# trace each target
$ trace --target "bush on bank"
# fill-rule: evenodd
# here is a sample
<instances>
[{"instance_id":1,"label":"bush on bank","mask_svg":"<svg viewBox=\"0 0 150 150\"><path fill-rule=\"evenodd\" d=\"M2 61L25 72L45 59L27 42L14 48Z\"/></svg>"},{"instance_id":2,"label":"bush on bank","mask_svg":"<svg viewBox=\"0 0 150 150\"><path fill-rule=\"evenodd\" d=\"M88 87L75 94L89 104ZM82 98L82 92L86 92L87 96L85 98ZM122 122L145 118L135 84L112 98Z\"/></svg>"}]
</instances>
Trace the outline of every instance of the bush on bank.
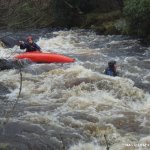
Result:
<instances>
[{"instance_id":1,"label":"bush on bank","mask_svg":"<svg viewBox=\"0 0 150 150\"><path fill-rule=\"evenodd\" d=\"M145 38L146 37L150 36L150 29L149 31L150 23L150 0L125 0L124 3L124 14L126 18L129 28L128 27L129 31L128 30L129 34L136 35L140 36Z\"/></svg>"}]
</instances>

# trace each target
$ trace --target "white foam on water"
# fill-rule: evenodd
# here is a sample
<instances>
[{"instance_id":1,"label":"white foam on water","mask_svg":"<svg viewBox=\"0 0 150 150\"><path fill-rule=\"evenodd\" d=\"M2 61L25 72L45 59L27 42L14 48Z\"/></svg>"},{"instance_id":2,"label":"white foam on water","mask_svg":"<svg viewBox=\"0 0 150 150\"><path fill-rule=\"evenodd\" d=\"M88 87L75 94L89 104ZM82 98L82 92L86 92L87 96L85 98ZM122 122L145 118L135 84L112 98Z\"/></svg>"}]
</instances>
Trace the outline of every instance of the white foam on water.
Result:
<instances>
[{"instance_id":1,"label":"white foam on water","mask_svg":"<svg viewBox=\"0 0 150 150\"><path fill-rule=\"evenodd\" d=\"M150 136L145 136L147 137L142 137L139 142L141 143L148 144L149 144L149 148L150 146Z\"/></svg>"},{"instance_id":2,"label":"white foam on water","mask_svg":"<svg viewBox=\"0 0 150 150\"><path fill-rule=\"evenodd\" d=\"M101 97L102 101L107 103L108 102L112 101L112 103L118 102L131 104L131 108L133 104L134 106L135 104L135 110L140 108L136 107L136 105L138 105L142 102L144 102L145 97L143 91L135 87L134 86L134 82L128 79L116 77L116 78L111 77L99 74L95 72L92 72L92 70L86 69L82 66L76 65L64 70L62 68L59 72L59 70L55 69L52 71L43 74L35 77L30 74L23 73L23 78L24 76L23 82L22 95L26 95L31 101L35 99L40 102L44 102L44 96L46 101L47 97L53 93L55 88L63 87L65 82L74 79L86 78L89 79L89 83L83 83L70 89L63 90L63 93L65 93L63 97L67 96L69 100L74 99L73 97L75 97L79 95L81 99L85 100L86 97L90 99L93 99L93 102L99 101L99 97ZM17 89L19 86L19 74L15 74L15 71L11 70L13 71L6 71L7 74L2 75L0 80L3 81L5 80L7 83L14 85ZM86 87L90 86L90 81L92 80L98 82L106 81L106 85L102 85L108 87L108 92L105 88L101 90L99 90L95 87L94 91L90 91L90 92L86 90ZM15 91L10 94L10 98L14 93L18 93L14 90ZM119 94L121 96L119 100L116 96ZM137 103L133 101L137 100ZM40 100L42 97L43 101ZM95 86L95 84L92 85Z\"/></svg>"},{"instance_id":3,"label":"white foam on water","mask_svg":"<svg viewBox=\"0 0 150 150\"><path fill-rule=\"evenodd\" d=\"M138 142L140 132L136 135L131 133L130 136L128 131L123 135L119 135L119 130L112 123L108 129L105 121L108 119L112 120L118 118L127 117L122 113L117 112L130 112L139 114L139 117L134 119L139 121L144 128L149 121L147 118L143 119L145 115L149 112L150 106L150 95L142 90L134 86L134 82L130 79L118 77L111 77L94 71L94 69L88 69L84 67L85 61L81 63L77 62L77 63L66 65L55 68L56 67L51 68L45 72L44 71L39 74L34 75L31 73L22 72L23 76L22 89L20 98L18 103L25 106L24 110L17 116L11 119L24 120L31 123L42 125L51 125L51 124L65 128L72 128L75 130L82 130L87 133L91 139L96 139L97 143L93 143L94 140L88 143L81 142L73 146L71 146L69 150L101 150L106 149L106 145L97 144L100 136L106 132L108 135L108 140L113 142L110 149L115 150L130 150L131 148L124 145L124 144L132 142ZM74 55L72 54L88 55L98 51L102 50L88 47L89 44L97 40L104 41L108 39L107 43L114 45L120 44L122 41L111 41L112 36L97 36L93 33L81 34L74 31L61 31L59 32L53 32L56 36L48 39L42 38L37 42L43 50L48 52L51 50L55 52ZM19 72L15 70L0 71L0 82L9 87L12 93L7 94L9 100L13 100L17 98L19 92L20 80ZM19 51L19 47L17 45L8 52L6 48L0 48L0 57L7 57ZM135 72L126 70L124 75L130 75L134 77L140 77L141 68L135 66L134 68ZM138 61L138 59L133 57L126 57L123 62L126 66L129 63ZM140 142L149 142L149 135L144 138L140 138ZM36 72L36 67L44 69L43 65L32 66ZM148 82L150 76L146 74L143 79ZM132 44L136 41L126 40L122 42L129 42ZM88 60L93 66L97 65L99 64ZM91 120L84 117L84 115L88 117L91 116ZM137 150L137 147L132 147L133 150ZM38 111L38 107L44 108ZM106 59L109 57L105 54ZM37 110L33 109L37 106ZM117 56L117 60L120 60ZM30 109L26 108L30 107ZM104 138L103 140L105 144Z\"/></svg>"},{"instance_id":4,"label":"white foam on water","mask_svg":"<svg viewBox=\"0 0 150 150\"><path fill-rule=\"evenodd\" d=\"M30 122L38 124L52 124L50 125L54 124L57 125L55 124L59 125L57 121L56 117L52 116L50 112L41 112L43 111L37 112L32 112L34 113L27 111L23 113L25 113L25 114L19 118L19 119Z\"/></svg>"},{"instance_id":5,"label":"white foam on water","mask_svg":"<svg viewBox=\"0 0 150 150\"><path fill-rule=\"evenodd\" d=\"M3 57L4 59L10 57L11 53L11 50L9 49L5 49L7 48L0 47L0 56L1 60Z\"/></svg>"},{"instance_id":6,"label":"white foam on water","mask_svg":"<svg viewBox=\"0 0 150 150\"><path fill-rule=\"evenodd\" d=\"M26 51L24 50L20 50L20 47L17 45L16 44L13 48L1 47L0 48L0 58L3 59L13 59L14 57L14 55L18 54L16 53L21 53Z\"/></svg>"},{"instance_id":7,"label":"white foam on water","mask_svg":"<svg viewBox=\"0 0 150 150\"><path fill-rule=\"evenodd\" d=\"M96 144L92 143L80 143L77 145L75 145L69 148L69 150L103 150L105 149Z\"/></svg>"},{"instance_id":8,"label":"white foam on water","mask_svg":"<svg viewBox=\"0 0 150 150\"><path fill-rule=\"evenodd\" d=\"M115 136L114 134L114 137L113 136L110 140L108 136L107 139L109 141L107 141L109 145L108 144L109 149L114 150L132 150L130 149L135 150L141 150L143 149L139 149L139 148L140 147L136 146L138 142L136 138L134 138L131 134L127 134L127 135L124 136L126 137L121 137L120 135L116 135L116 137ZM103 140L102 144L98 143L98 141L94 143L95 142L91 143L83 143L81 142L77 144L70 147L69 150L106 150L107 148L106 142L104 138L105 137L101 137ZM114 139L113 138L117 138L116 139L116 142ZM143 143L140 140L141 144ZM144 150L148 150L149 149L144 149ZM114 142L116 143L113 143Z\"/></svg>"},{"instance_id":9,"label":"white foam on water","mask_svg":"<svg viewBox=\"0 0 150 150\"><path fill-rule=\"evenodd\" d=\"M150 73L149 73L143 77L143 79L142 83L150 83Z\"/></svg>"},{"instance_id":10,"label":"white foam on water","mask_svg":"<svg viewBox=\"0 0 150 150\"><path fill-rule=\"evenodd\" d=\"M64 53L71 53L75 50L73 49L82 48L77 44L83 44L82 41L78 41L76 37L75 32L71 31L64 31L66 32L60 31L62 32L54 32L53 34L58 36L54 37L53 37L49 39L42 38L41 37L37 43L40 45L43 50L55 52Z\"/></svg>"}]
</instances>

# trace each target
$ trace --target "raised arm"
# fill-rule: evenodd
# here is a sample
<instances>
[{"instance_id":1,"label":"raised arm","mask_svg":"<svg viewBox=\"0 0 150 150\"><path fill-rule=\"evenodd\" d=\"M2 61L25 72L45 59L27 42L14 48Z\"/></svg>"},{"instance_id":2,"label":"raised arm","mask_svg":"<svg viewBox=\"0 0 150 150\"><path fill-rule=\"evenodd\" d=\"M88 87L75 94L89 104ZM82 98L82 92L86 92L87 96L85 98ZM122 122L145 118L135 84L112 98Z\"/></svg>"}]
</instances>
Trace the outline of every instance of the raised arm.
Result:
<instances>
[{"instance_id":1,"label":"raised arm","mask_svg":"<svg viewBox=\"0 0 150 150\"><path fill-rule=\"evenodd\" d=\"M27 46L23 41L19 41L20 45L20 49L26 49L27 47Z\"/></svg>"}]
</instances>

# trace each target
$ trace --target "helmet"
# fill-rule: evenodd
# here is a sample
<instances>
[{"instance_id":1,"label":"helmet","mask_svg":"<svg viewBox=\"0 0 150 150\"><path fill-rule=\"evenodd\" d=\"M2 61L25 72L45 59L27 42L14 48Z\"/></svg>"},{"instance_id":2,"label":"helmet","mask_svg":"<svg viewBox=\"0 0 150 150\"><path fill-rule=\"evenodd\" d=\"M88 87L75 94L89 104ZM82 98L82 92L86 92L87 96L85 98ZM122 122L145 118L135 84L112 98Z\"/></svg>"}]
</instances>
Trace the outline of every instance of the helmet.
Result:
<instances>
[{"instance_id":1,"label":"helmet","mask_svg":"<svg viewBox=\"0 0 150 150\"><path fill-rule=\"evenodd\" d=\"M28 36L27 39L27 41L32 40L33 40L32 36Z\"/></svg>"},{"instance_id":2,"label":"helmet","mask_svg":"<svg viewBox=\"0 0 150 150\"><path fill-rule=\"evenodd\" d=\"M110 61L109 63L108 61L108 66L111 68L113 68L116 63L116 61Z\"/></svg>"}]
</instances>

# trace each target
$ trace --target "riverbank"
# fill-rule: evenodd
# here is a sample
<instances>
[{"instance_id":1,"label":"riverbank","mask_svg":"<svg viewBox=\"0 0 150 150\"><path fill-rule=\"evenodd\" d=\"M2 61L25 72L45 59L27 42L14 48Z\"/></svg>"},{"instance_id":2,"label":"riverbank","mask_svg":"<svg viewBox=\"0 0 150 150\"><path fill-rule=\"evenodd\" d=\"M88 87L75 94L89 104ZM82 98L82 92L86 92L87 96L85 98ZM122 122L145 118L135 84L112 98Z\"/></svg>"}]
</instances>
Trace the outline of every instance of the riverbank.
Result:
<instances>
[{"instance_id":1,"label":"riverbank","mask_svg":"<svg viewBox=\"0 0 150 150\"><path fill-rule=\"evenodd\" d=\"M0 12L3 17L0 18L0 29L10 30L9 29L17 31L20 30L32 29L41 28L65 28L69 29L74 28L85 29L89 29L94 31L99 34L104 35L117 35L119 34L124 35L128 35L137 36L138 38L142 38L145 43L150 44L150 35L147 29L149 26L149 19L145 18L145 16L149 16L149 10L146 9L144 5L145 1L150 4L147 0L142 0L142 3L133 5L134 3L130 0L106 0L108 1L102 0L88 0L90 1L82 0L69 0L71 1L63 0L57 0L45 1L47 0L42 1L40 0L35 2L35 1L24 2L19 0L13 0L15 1L10 0L10 1L4 3L0 2L0 6L3 6L3 8ZM134 11L137 12L137 16L135 18L132 10L136 10ZM142 9L137 9L140 7ZM144 12L141 11L144 10Z\"/></svg>"},{"instance_id":2,"label":"riverbank","mask_svg":"<svg viewBox=\"0 0 150 150\"><path fill-rule=\"evenodd\" d=\"M70 28L75 27L87 29L93 29L98 32L102 34L113 34L118 33L118 31L116 27L115 29L115 24L117 20L121 17L121 6L118 0L110 0L106 2L103 0L98 1L94 0L89 0L88 2L84 0L78 0L76 1L72 0L68 2L69 1L63 0L57 0L53 1L45 2L40 3L40 1L36 2L31 1L27 2L21 2L18 0L14 0L16 1L11 1L4 4L1 1L0 5L2 5L2 3L5 9L0 11L1 12L3 16L0 20L1 22L0 27L2 27L6 29L17 29L40 28L45 28L49 27L56 28L62 27L60 28ZM8 11L3 11L6 10Z\"/></svg>"}]
</instances>

